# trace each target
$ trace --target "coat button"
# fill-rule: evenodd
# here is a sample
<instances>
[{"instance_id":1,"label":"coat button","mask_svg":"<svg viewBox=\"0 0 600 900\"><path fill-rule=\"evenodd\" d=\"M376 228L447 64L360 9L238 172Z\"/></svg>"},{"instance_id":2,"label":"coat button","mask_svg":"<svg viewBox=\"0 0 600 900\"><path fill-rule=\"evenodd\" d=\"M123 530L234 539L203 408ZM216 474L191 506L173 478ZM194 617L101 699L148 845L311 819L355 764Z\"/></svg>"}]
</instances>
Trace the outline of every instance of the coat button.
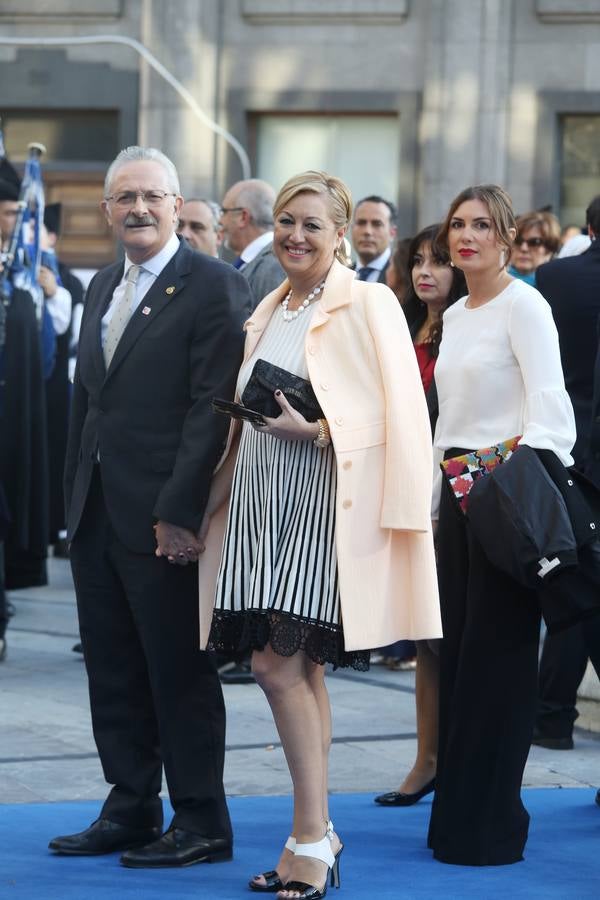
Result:
<instances>
[{"instance_id":1,"label":"coat button","mask_svg":"<svg viewBox=\"0 0 600 900\"><path fill-rule=\"evenodd\" d=\"M336 417L334 421L337 426L341 426L343 423L343 417Z\"/></svg>"},{"instance_id":2,"label":"coat button","mask_svg":"<svg viewBox=\"0 0 600 900\"><path fill-rule=\"evenodd\" d=\"M348 470L352 467L352 462L349 460L348 460L343 463L343 469Z\"/></svg>"},{"instance_id":3,"label":"coat button","mask_svg":"<svg viewBox=\"0 0 600 900\"><path fill-rule=\"evenodd\" d=\"M590 524L590 528L593 530L595 530L596 526L594 522L591 522Z\"/></svg>"},{"instance_id":4,"label":"coat button","mask_svg":"<svg viewBox=\"0 0 600 900\"><path fill-rule=\"evenodd\" d=\"M344 509L348 509L352 507L352 500L348 499L347 499L343 501L342 505Z\"/></svg>"},{"instance_id":5,"label":"coat button","mask_svg":"<svg viewBox=\"0 0 600 900\"><path fill-rule=\"evenodd\" d=\"M321 389L325 391L326 391L330 388L329 387L328 383L324 382L323 381L320 385Z\"/></svg>"},{"instance_id":6,"label":"coat button","mask_svg":"<svg viewBox=\"0 0 600 900\"><path fill-rule=\"evenodd\" d=\"M568 480L567 482L568 486L573 486L574 484L573 480L569 479Z\"/></svg>"}]
</instances>

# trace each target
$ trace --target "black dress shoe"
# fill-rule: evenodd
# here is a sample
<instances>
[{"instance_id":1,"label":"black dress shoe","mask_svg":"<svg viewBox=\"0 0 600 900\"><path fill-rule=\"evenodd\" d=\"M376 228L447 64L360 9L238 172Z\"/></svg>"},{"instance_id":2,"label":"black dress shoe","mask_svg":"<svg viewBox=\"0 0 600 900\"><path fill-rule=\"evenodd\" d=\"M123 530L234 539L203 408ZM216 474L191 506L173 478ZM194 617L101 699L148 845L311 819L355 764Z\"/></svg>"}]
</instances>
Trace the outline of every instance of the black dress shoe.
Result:
<instances>
[{"instance_id":1,"label":"black dress shoe","mask_svg":"<svg viewBox=\"0 0 600 900\"><path fill-rule=\"evenodd\" d=\"M374 798L374 802L384 806L409 806L415 804L423 797L435 790L435 778L426 784L418 791L410 794L399 792L390 792L379 795Z\"/></svg>"},{"instance_id":2,"label":"black dress shoe","mask_svg":"<svg viewBox=\"0 0 600 900\"><path fill-rule=\"evenodd\" d=\"M571 750L574 746L573 740L571 736L549 736L535 729L534 732L531 743L534 745L553 750Z\"/></svg>"},{"instance_id":3,"label":"black dress shoe","mask_svg":"<svg viewBox=\"0 0 600 900\"><path fill-rule=\"evenodd\" d=\"M121 857L121 864L128 867L140 868L145 867L166 867L185 866L203 862L220 862L232 859L232 846L229 840L222 838L213 839L175 827L168 830L161 838L139 849L125 852Z\"/></svg>"},{"instance_id":4,"label":"black dress shoe","mask_svg":"<svg viewBox=\"0 0 600 900\"><path fill-rule=\"evenodd\" d=\"M600 805L600 790L599 788L596 794L595 801L595 802L599 807Z\"/></svg>"},{"instance_id":5,"label":"black dress shoe","mask_svg":"<svg viewBox=\"0 0 600 900\"><path fill-rule=\"evenodd\" d=\"M222 684L244 684L255 683L255 679L249 662L240 662L226 669L219 671L219 677Z\"/></svg>"},{"instance_id":6,"label":"black dress shoe","mask_svg":"<svg viewBox=\"0 0 600 900\"><path fill-rule=\"evenodd\" d=\"M2 662L6 659L7 651L7 646L5 638L0 638L0 662Z\"/></svg>"},{"instance_id":7,"label":"black dress shoe","mask_svg":"<svg viewBox=\"0 0 600 900\"><path fill-rule=\"evenodd\" d=\"M53 548L53 555L55 558L68 559L69 557L69 545L66 539L60 538L54 543Z\"/></svg>"},{"instance_id":8,"label":"black dress shoe","mask_svg":"<svg viewBox=\"0 0 600 900\"><path fill-rule=\"evenodd\" d=\"M99 855L126 850L132 847L141 846L156 840L161 834L161 827L135 828L100 818L84 831L70 835L56 837L49 842L49 848L59 854L66 855Z\"/></svg>"}]
</instances>

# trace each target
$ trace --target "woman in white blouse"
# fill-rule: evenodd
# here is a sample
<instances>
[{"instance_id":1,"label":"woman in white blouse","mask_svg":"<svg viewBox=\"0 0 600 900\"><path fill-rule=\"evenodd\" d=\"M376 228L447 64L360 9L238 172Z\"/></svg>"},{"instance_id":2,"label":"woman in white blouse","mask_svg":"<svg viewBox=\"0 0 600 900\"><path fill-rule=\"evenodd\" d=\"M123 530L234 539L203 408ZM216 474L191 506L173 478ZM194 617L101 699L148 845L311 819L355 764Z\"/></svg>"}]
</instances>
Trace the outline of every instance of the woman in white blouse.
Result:
<instances>
[{"instance_id":1,"label":"woman in white blouse","mask_svg":"<svg viewBox=\"0 0 600 900\"><path fill-rule=\"evenodd\" d=\"M440 690L440 739L436 787L428 843L439 861L465 865L496 865L522 860L530 819L521 801L520 788L533 728L537 687L537 662L540 616L536 594L504 575L487 561L470 526L438 471L434 491L434 518L438 518L438 566L444 636L441 653ZM516 232L510 198L502 188L490 184L467 188L452 203L437 240L448 249L452 263L464 272L469 293L444 313L444 332L435 374L439 397L439 415L434 442L437 461L521 435L522 444L554 451L566 467L573 463L570 453L576 436L573 412L564 384L557 333L548 304L535 288L513 278L505 271Z\"/></svg>"}]
</instances>

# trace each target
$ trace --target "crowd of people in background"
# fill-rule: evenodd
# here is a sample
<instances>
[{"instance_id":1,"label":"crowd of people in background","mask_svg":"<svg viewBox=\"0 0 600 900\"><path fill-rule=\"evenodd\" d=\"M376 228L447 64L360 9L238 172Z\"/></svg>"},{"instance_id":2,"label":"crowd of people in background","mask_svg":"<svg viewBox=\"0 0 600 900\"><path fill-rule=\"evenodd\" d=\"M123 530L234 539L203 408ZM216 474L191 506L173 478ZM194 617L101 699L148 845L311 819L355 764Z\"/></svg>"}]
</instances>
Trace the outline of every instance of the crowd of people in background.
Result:
<instances>
[{"instance_id":1,"label":"crowd of people in background","mask_svg":"<svg viewBox=\"0 0 600 900\"><path fill-rule=\"evenodd\" d=\"M538 695L539 606L534 589L493 565L438 470L432 489L433 447L437 464L515 437L533 449L556 483L555 461L587 478L586 500L594 510L593 487L600 489L600 195L590 199L583 223L562 225L549 209L513 213L510 197L494 184L468 188L417 235L407 235L392 200L372 193L353 204L344 182L323 173L304 172L278 190L258 178L236 182L218 202L205 197L182 199L175 168L160 152L129 147L108 170L103 208L127 259L96 274L87 290L57 255L61 204L47 206L38 284L44 298L41 318L28 291L6 278L0 320L0 662L7 657L8 590L46 583L46 555L71 556L98 748L111 790L98 821L83 833L55 838L49 846L62 854L123 850L124 866L163 866L230 858L231 830L223 789L224 708L219 683L260 683L272 708L294 783L294 818L276 866L249 881L254 892L278 891L281 899L324 896L328 876L338 883L342 842L328 816L327 766L331 726L323 664L366 668L370 661L397 670L416 668L417 756L397 788L374 798L382 806L406 807L435 791L428 843L440 861L469 865L505 864L522 859L530 819L519 798L529 744L570 749L578 689L588 658L600 666L597 600L574 612L571 627L551 630L544 643ZM313 418L297 411L280 390L262 421L229 424L209 409L212 397L241 401L259 358L312 384L320 406ZM19 194L19 176L4 162L0 182L0 236L3 250L11 239ZM164 836L158 796L163 762L175 817ZM133 709L140 711L135 748L119 725ZM195 647L199 561L204 655ZM355 544L357 532L378 566L362 570ZM174 591L179 596L177 617L165 617L162 601ZM108 645L122 647L118 673L103 651ZM74 387L68 372L81 340ZM66 460L67 520L62 477ZM369 622L360 607L369 596Z\"/></svg>"}]
</instances>

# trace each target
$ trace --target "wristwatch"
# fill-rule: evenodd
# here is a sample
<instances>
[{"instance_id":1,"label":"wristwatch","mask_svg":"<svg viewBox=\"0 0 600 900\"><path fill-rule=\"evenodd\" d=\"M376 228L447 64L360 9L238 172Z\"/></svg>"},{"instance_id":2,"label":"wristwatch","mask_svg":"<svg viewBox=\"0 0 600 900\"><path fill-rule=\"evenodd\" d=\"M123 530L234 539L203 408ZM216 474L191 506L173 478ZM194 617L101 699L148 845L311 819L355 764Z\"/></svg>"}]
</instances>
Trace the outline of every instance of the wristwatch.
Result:
<instances>
[{"instance_id":1,"label":"wristwatch","mask_svg":"<svg viewBox=\"0 0 600 900\"><path fill-rule=\"evenodd\" d=\"M319 426L319 431L317 436L313 442L316 447L325 448L331 444L331 439L329 427L326 419L318 419L317 422Z\"/></svg>"}]
</instances>

